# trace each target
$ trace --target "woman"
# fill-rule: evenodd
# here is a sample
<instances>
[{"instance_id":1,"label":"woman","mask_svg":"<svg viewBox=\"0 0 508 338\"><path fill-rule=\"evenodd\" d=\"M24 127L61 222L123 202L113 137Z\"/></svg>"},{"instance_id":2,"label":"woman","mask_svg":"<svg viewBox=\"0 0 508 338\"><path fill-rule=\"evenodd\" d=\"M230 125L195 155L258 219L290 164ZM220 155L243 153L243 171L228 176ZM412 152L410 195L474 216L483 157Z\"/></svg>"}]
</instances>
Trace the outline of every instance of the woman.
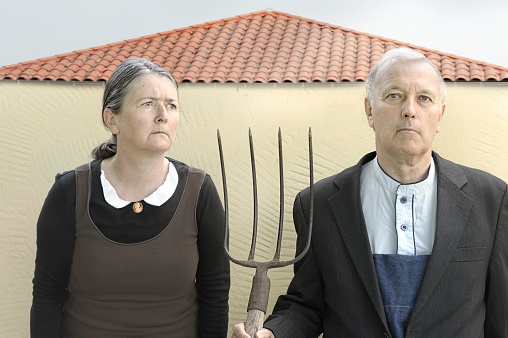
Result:
<instances>
[{"instance_id":1,"label":"woman","mask_svg":"<svg viewBox=\"0 0 508 338\"><path fill-rule=\"evenodd\" d=\"M210 176L200 170L164 156L174 142L179 119L177 83L168 71L149 61L139 58L129 58L117 67L106 84L103 99L103 123L112 132L112 138L91 152L95 160L58 176L44 203L37 225L37 251L31 317L31 337L226 337L228 321L229 262L223 250L224 215L220 199Z\"/></svg>"}]
</instances>

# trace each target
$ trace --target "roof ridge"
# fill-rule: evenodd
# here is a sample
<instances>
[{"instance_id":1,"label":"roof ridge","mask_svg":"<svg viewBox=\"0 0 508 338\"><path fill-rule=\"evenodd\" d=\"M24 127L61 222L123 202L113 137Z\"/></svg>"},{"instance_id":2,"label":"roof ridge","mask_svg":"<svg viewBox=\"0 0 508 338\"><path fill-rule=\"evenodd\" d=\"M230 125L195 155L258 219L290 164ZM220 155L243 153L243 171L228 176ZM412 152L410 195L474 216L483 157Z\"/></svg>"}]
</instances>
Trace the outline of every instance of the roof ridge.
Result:
<instances>
[{"instance_id":1,"label":"roof ridge","mask_svg":"<svg viewBox=\"0 0 508 338\"><path fill-rule=\"evenodd\" d=\"M508 67L505 67L478 60L474 60L469 58L424 47L384 37L377 35L359 31L341 26L320 21L288 13L275 10L261 10L263 11L252 12L231 17L210 21L204 23L177 28L166 31L123 40L98 46L78 50L66 53L49 56L32 60L4 66L0 68L22 65L36 61L44 62L48 59L56 58L62 58L66 56L91 51L100 50L106 47L110 47L124 43L128 43L145 39L169 34L174 32L185 31L191 28L196 28L214 25L223 22L227 22L233 19L250 17L262 14L268 14L273 13L313 23L324 26L328 26L352 33L382 40L398 44L403 44L410 47L454 58L460 60L468 61L468 62L502 69L508 71Z\"/></svg>"},{"instance_id":2,"label":"roof ridge","mask_svg":"<svg viewBox=\"0 0 508 338\"><path fill-rule=\"evenodd\" d=\"M0 67L0 79L18 79L96 81L107 80L115 66L131 55L145 57L162 65L175 74L179 81L202 82L318 82L364 81L370 69L385 51L397 46L415 49L430 57L445 79L451 81L508 81L508 68L368 33L271 9L248 13L128 39L97 46ZM219 39L205 38L204 33L224 31L228 35ZM268 31L270 41L266 40ZM223 53L216 54L222 48Z\"/></svg>"},{"instance_id":3,"label":"roof ridge","mask_svg":"<svg viewBox=\"0 0 508 338\"><path fill-rule=\"evenodd\" d=\"M128 39L121 40L114 42L106 44L73 51L61 54L58 54L26 61L21 62L9 65L0 66L0 68L9 68L13 66L23 65L28 63L32 64L35 61L39 61L43 62L56 57L61 58L70 55L77 54L89 51L99 50L106 47L118 45L124 43L128 43L139 40L147 38L155 37L169 34L173 32L183 31L192 28L196 28L211 25L222 22L230 21L231 19L251 16L266 12L269 12L265 10L263 11L253 12L239 15L227 18L210 21L204 23L181 27L166 31L161 32Z\"/></svg>"},{"instance_id":4,"label":"roof ridge","mask_svg":"<svg viewBox=\"0 0 508 338\"><path fill-rule=\"evenodd\" d=\"M403 44L410 47L430 52L455 58L461 60L467 60L472 63L481 64L489 66L493 66L495 68L500 68L504 69L508 71L508 67L504 67L499 65L495 65L487 62L476 60L471 59L466 57L459 56L449 53L443 52L436 50L392 39L369 33L363 32L333 24L328 23L291 14L274 10L269 13L276 13L280 14L297 19L300 19L306 21L311 22L325 26L329 26L360 35L364 35L372 38L376 38L382 40L398 44Z\"/></svg>"}]
</instances>

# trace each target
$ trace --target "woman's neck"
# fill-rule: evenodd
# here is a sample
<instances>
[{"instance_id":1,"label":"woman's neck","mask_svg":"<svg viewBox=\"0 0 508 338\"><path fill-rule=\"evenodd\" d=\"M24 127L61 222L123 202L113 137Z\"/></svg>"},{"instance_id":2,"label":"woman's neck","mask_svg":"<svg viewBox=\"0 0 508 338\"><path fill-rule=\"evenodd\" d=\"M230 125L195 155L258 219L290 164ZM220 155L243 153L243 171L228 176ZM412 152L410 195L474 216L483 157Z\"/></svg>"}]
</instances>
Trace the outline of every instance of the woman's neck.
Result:
<instances>
[{"instance_id":1,"label":"woman's neck","mask_svg":"<svg viewBox=\"0 0 508 338\"><path fill-rule=\"evenodd\" d=\"M160 187L164 182L167 176L169 169L169 162L163 155L159 156L141 158L117 153L116 155L110 158L103 160L101 167L105 174L106 178L111 184L120 198L126 201L138 201L143 199L150 195Z\"/></svg>"}]
</instances>

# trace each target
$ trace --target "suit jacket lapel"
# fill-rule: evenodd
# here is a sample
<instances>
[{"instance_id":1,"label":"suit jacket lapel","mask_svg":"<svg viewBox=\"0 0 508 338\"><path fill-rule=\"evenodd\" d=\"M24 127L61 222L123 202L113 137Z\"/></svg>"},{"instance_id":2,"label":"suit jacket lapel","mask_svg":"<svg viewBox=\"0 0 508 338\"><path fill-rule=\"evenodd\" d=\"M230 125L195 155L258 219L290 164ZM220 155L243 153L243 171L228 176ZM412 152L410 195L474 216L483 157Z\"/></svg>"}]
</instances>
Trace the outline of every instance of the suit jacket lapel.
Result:
<instances>
[{"instance_id":1,"label":"suit jacket lapel","mask_svg":"<svg viewBox=\"0 0 508 338\"><path fill-rule=\"evenodd\" d=\"M412 318L416 318L433 292L451 259L454 253L470 214L472 203L471 199L460 190L463 185L467 183L467 179L459 167L454 164L439 157L437 154L433 153L436 165L438 190L437 191L437 209L435 242L428 266L412 313Z\"/></svg>"},{"instance_id":2,"label":"suit jacket lapel","mask_svg":"<svg viewBox=\"0 0 508 338\"><path fill-rule=\"evenodd\" d=\"M382 299L379 287L373 259L360 200L360 182L361 166L365 163L372 159L375 153L371 153L363 158L356 166L349 169L337 178L334 182L340 190L328 200L339 230L342 235L348 251L351 257L374 306L386 328L388 328Z\"/></svg>"}]
</instances>

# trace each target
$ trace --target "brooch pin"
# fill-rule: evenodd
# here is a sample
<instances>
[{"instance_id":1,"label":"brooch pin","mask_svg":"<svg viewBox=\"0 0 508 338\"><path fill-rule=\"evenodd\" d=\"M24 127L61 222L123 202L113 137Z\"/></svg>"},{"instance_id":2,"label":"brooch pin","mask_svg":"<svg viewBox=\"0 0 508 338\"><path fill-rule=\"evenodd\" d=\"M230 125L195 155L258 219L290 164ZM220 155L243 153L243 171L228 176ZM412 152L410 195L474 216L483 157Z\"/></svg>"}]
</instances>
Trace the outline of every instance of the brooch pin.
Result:
<instances>
[{"instance_id":1,"label":"brooch pin","mask_svg":"<svg viewBox=\"0 0 508 338\"><path fill-rule=\"evenodd\" d=\"M134 213L138 213L142 212L143 208L143 204L140 202L135 202L133 205L133 209Z\"/></svg>"}]
</instances>

